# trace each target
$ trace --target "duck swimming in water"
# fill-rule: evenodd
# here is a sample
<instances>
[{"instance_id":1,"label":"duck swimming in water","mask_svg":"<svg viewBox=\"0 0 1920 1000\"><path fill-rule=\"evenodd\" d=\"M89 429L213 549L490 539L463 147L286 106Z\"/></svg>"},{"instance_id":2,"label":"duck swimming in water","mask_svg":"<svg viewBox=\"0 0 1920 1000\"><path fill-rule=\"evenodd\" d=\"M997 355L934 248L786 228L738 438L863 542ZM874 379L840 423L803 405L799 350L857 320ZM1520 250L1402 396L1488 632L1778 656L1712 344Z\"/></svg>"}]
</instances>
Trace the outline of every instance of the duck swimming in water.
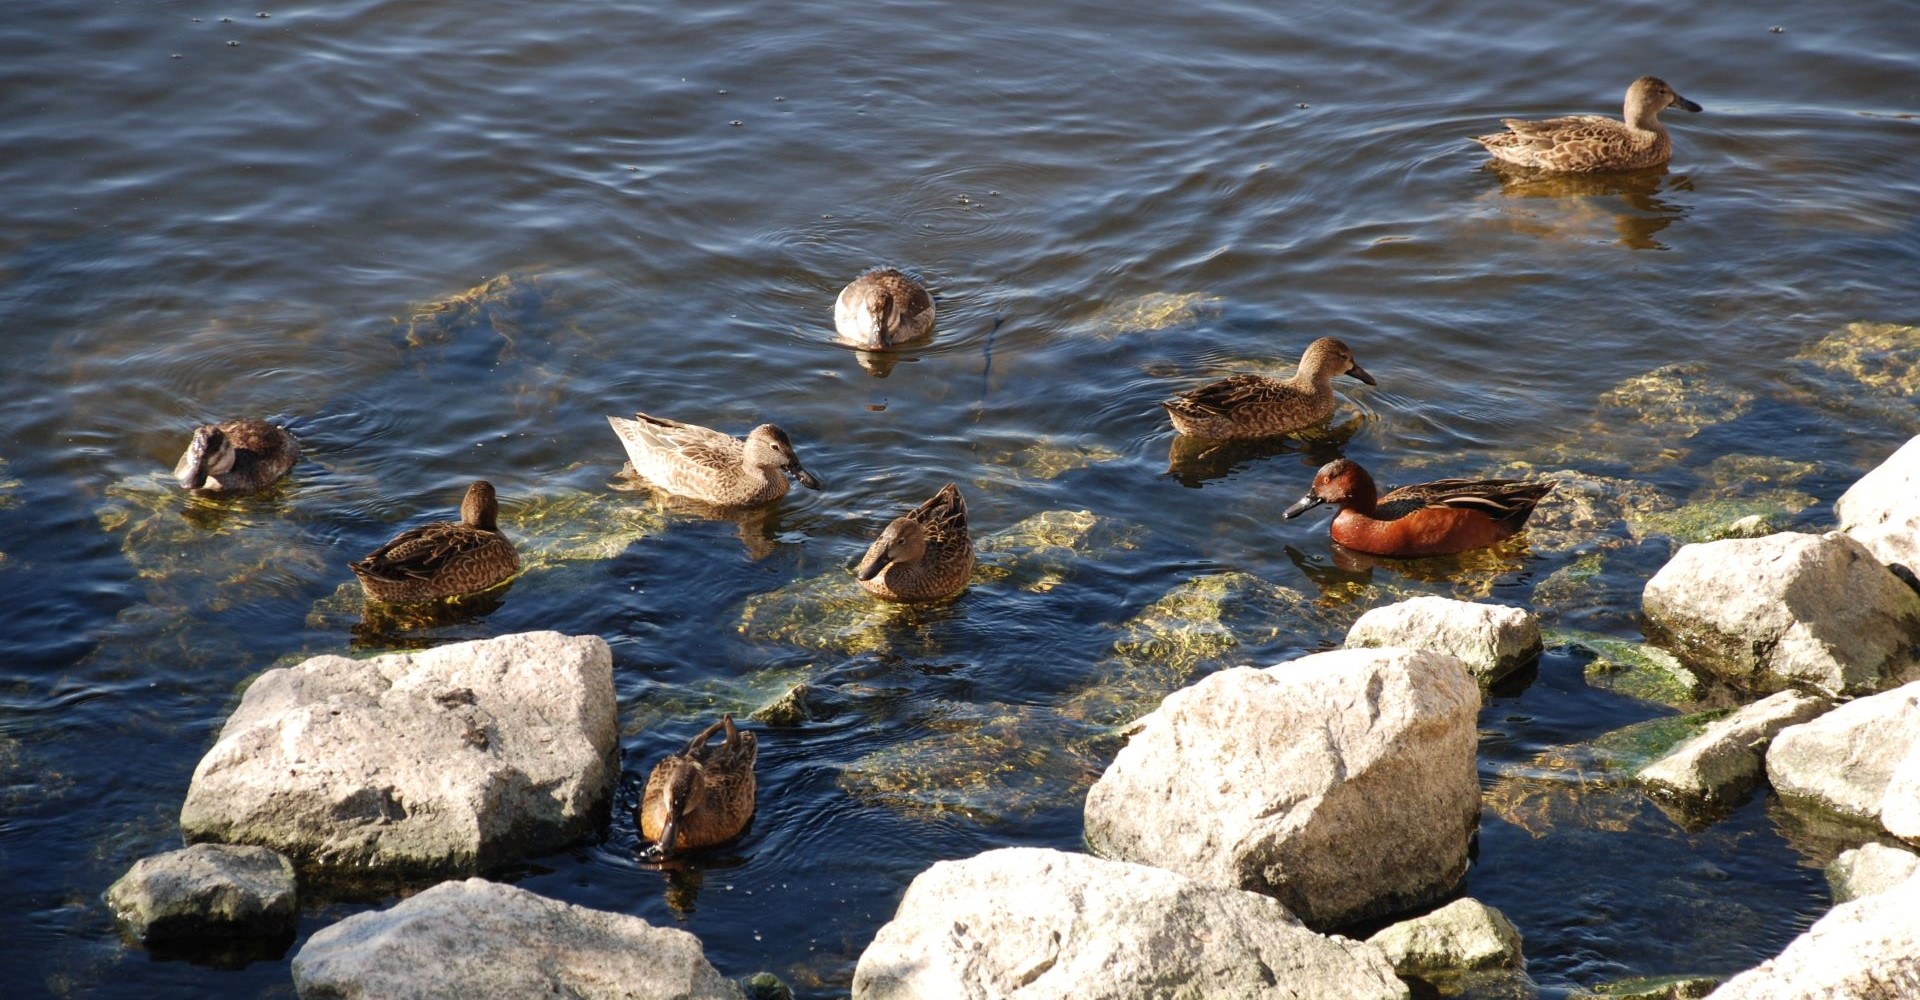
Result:
<instances>
[{"instance_id":1,"label":"duck swimming in water","mask_svg":"<svg viewBox=\"0 0 1920 1000\"><path fill-rule=\"evenodd\" d=\"M516 549L497 527L497 497L493 486L485 481L472 482L461 504L461 521L429 523L403 532L351 566L369 599L392 603L409 603L463 596L486 591L510 579L519 570Z\"/></svg>"},{"instance_id":2,"label":"duck swimming in water","mask_svg":"<svg viewBox=\"0 0 1920 1000\"><path fill-rule=\"evenodd\" d=\"M287 474L302 454L298 441L285 428L255 419L245 419L218 424L204 424L195 428L191 442L172 472L182 488L201 494L216 495L239 495L260 491Z\"/></svg>"},{"instance_id":3,"label":"duck swimming in water","mask_svg":"<svg viewBox=\"0 0 1920 1000\"><path fill-rule=\"evenodd\" d=\"M1283 516L1290 519L1322 504L1334 504L1339 510L1329 528L1333 540L1350 549L1387 557L1419 557L1456 553L1492 545L1520 531L1539 501L1555 488L1554 481L1481 480L1449 479L1397 488L1379 497L1372 477L1356 463L1342 457L1319 468L1308 494L1286 510Z\"/></svg>"},{"instance_id":4,"label":"duck swimming in water","mask_svg":"<svg viewBox=\"0 0 1920 1000\"><path fill-rule=\"evenodd\" d=\"M1345 373L1369 385L1378 384L1354 359L1350 348L1337 338L1322 337L1311 343L1303 354L1298 371L1287 380L1252 374L1235 375L1178 395L1162 403L1179 434L1218 440L1247 439L1292 433L1326 420L1334 411L1333 377Z\"/></svg>"},{"instance_id":5,"label":"duck swimming in water","mask_svg":"<svg viewBox=\"0 0 1920 1000\"><path fill-rule=\"evenodd\" d=\"M1472 137L1497 159L1512 164L1549 171L1580 172L1637 170L1667 163L1671 153L1671 139L1657 117L1664 108L1675 105L1690 112L1701 112L1702 106L1679 95L1663 80L1645 75L1631 83L1625 98L1622 121L1596 115L1582 115L1542 120L1503 119L1507 132Z\"/></svg>"},{"instance_id":6,"label":"duck swimming in water","mask_svg":"<svg viewBox=\"0 0 1920 1000\"><path fill-rule=\"evenodd\" d=\"M917 602L938 600L956 595L968 585L976 561L969 535L965 502L956 485L949 482L927 501L905 515L895 518L871 545L855 573L861 587L886 601Z\"/></svg>"},{"instance_id":7,"label":"duck swimming in water","mask_svg":"<svg viewBox=\"0 0 1920 1000\"><path fill-rule=\"evenodd\" d=\"M753 733L737 730L729 713L694 737L682 750L661 760L650 773L637 816L641 836L653 843L647 852L649 857L663 860L677 851L713 846L733 839L743 832L755 813L757 742ZM710 745L711 738L723 729L726 737L720 745Z\"/></svg>"},{"instance_id":8,"label":"duck swimming in water","mask_svg":"<svg viewBox=\"0 0 1920 1000\"><path fill-rule=\"evenodd\" d=\"M883 350L931 336L936 306L924 287L897 269L881 268L862 274L844 288L836 299L834 313L837 335L842 342L869 351Z\"/></svg>"},{"instance_id":9,"label":"duck swimming in water","mask_svg":"<svg viewBox=\"0 0 1920 1000\"><path fill-rule=\"evenodd\" d=\"M776 501L788 492L787 473L809 489L820 490L823 483L800 465L788 435L773 423L758 425L742 440L706 427L636 413L634 419L606 417L620 439L637 474L666 492L722 507L752 506Z\"/></svg>"}]
</instances>

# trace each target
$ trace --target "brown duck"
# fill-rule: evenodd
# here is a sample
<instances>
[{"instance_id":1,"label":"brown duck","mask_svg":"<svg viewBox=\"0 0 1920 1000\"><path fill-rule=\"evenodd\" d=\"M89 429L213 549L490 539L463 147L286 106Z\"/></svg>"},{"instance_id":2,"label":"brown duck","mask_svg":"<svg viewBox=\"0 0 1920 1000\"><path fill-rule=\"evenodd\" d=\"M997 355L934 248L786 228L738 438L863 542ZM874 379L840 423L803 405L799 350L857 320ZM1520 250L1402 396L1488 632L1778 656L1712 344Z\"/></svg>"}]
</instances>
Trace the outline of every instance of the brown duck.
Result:
<instances>
[{"instance_id":1,"label":"brown duck","mask_svg":"<svg viewBox=\"0 0 1920 1000\"><path fill-rule=\"evenodd\" d=\"M1622 121L1596 115L1581 115L1541 120L1503 119L1507 132L1471 137L1497 159L1520 166L1558 172L1626 171L1655 167L1669 162L1672 140L1657 116L1667 107L1676 106L1690 112L1701 112L1702 106L1677 94L1663 79L1645 75L1632 83L1625 96Z\"/></svg>"},{"instance_id":2,"label":"brown duck","mask_svg":"<svg viewBox=\"0 0 1920 1000\"><path fill-rule=\"evenodd\" d=\"M1557 485L1551 480L1537 481L1448 479L1401 487L1379 496L1373 478L1356 463L1342 457L1319 468L1308 494L1285 511L1283 516L1290 519L1322 504L1334 504L1339 510L1329 528L1333 540L1350 549L1387 557L1416 557L1451 554L1492 545L1520 531L1537 505Z\"/></svg>"},{"instance_id":3,"label":"brown duck","mask_svg":"<svg viewBox=\"0 0 1920 1000\"><path fill-rule=\"evenodd\" d=\"M393 603L407 603L462 596L488 590L510 579L519 570L515 546L497 529L498 504L494 487L486 481L474 481L464 497L459 522L437 522L407 530L350 566L370 599Z\"/></svg>"},{"instance_id":4,"label":"brown duck","mask_svg":"<svg viewBox=\"0 0 1920 1000\"><path fill-rule=\"evenodd\" d=\"M880 268L860 275L842 290L836 300L834 312L837 335L842 342L866 350L879 351L928 337L932 333L936 311L934 301L923 286L895 268Z\"/></svg>"},{"instance_id":5,"label":"brown duck","mask_svg":"<svg viewBox=\"0 0 1920 1000\"><path fill-rule=\"evenodd\" d=\"M951 597L967 587L976 561L969 535L965 502L956 485L949 482L928 500L904 516L895 518L871 545L856 570L857 581L867 591L885 600L903 602L933 601Z\"/></svg>"},{"instance_id":6,"label":"brown duck","mask_svg":"<svg viewBox=\"0 0 1920 1000\"><path fill-rule=\"evenodd\" d=\"M298 441L284 428L254 418L196 426L188 448L172 471L182 488L201 494L216 495L239 495L260 491L286 475L299 458L301 451Z\"/></svg>"},{"instance_id":7,"label":"brown duck","mask_svg":"<svg viewBox=\"0 0 1920 1000\"><path fill-rule=\"evenodd\" d=\"M737 730L729 713L690 740L684 749L659 761L649 776L637 817L641 836L653 843L646 852L651 858L664 859L676 851L709 847L732 840L743 832L754 814L757 788L754 772L758 746L754 733ZM713 736L724 729L726 739L718 746L709 745Z\"/></svg>"},{"instance_id":8,"label":"brown duck","mask_svg":"<svg viewBox=\"0 0 1920 1000\"><path fill-rule=\"evenodd\" d=\"M1298 371L1288 380L1249 374L1236 375L1181 394L1163 402L1176 430L1183 435L1220 440L1260 438L1290 433L1326 420L1334 410L1333 377L1343 373L1375 386L1375 379L1356 363L1348 346L1336 338L1325 337L1315 340L1303 354Z\"/></svg>"}]
</instances>

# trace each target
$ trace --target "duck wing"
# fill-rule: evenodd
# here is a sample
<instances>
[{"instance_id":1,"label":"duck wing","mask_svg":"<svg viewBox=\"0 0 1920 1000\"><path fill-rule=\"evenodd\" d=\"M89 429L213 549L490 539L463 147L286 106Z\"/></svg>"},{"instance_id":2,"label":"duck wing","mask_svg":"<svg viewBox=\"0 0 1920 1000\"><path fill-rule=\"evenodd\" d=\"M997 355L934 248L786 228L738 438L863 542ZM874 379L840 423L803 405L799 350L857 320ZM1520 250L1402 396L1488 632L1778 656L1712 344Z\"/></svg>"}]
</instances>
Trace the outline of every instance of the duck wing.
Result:
<instances>
[{"instance_id":1,"label":"duck wing","mask_svg":"<svg viewBox=\"0 0 1920 1000\"><path fill-rule=\"evenodd\" d=\"M1241 374L1232 376L1175 396L1166 402L1167 407L1215 415L1222 415L1237 409L1260 404L1278 402L1298 395L1298 390L1288 382L1260 375Z\"/></svg>"},{"instance_id":2,"label":"duck wing","mask_svg":"<svg viewBox=\"0 0 1920 1000\"><path fill-rule=\"evenodd\" d=\"M1439 507L1480 511L1497 523L1517 525L1527 519L1539 501L1555 488L1555 481L1481 480L1454 478L1396 488L1378 499L1376 517L1385 520L1397 519L1420 509Z\"/></svg>"},{"instance_id":3,"label":"duck wing","mask_svg":"<svg viewBox=\"0 0 1920 1000\"><path fill-rule=\"evenodd\" d=\"M931 498L906 515L921 524L925 530L929 547L934 548L966 541L968 536L966 505L955 483L947 483Z\"/></svg>"},{"instance_id":4,"label":"duck wing","mask_svg":"<svg viewBox=\"0 0 1920 1000\"><path fill-rule=\"evenodd\" d=\"M1540 120L1503 119L1503 124L1513 133L1542 148L1573 142L1617 139L1623 130L1621 122L1603 116L1593 115L1580 115Z\"/></svg>"}]
</instances>

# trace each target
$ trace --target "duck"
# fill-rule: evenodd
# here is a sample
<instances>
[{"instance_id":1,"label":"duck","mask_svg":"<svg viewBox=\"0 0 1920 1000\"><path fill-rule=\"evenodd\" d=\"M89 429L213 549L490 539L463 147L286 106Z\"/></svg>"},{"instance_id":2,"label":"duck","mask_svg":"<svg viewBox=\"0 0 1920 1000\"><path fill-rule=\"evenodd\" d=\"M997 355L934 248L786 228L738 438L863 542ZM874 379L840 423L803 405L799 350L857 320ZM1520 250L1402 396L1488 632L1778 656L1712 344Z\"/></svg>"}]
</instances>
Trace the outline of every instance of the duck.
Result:
<instances>
[{"instance_id":1,"label":"duck","mask_svg":"<svg viewBox=\"0 0 1920 1000\"><path fill-rule=\"evenodd\" d=\"M907 514L894 519L871 544L855 572L860 587L882 600L897 602L923 602L941 600L959 593L968 585L976 561L969 535L965 502L955 483L946 483L935 495Z\"/></svg>"},{"instance_id":2,"label":"duck","mask_svg":"<svg viewBox=\"0 0 1920 1000\"><path fill-rule=\"evenodd\" d=\"M460 521L430 523L403 532L351 566L369 599L390 603L410 603L465 596L486 591L510 579L519 569L515 545L497 528L498 501L493 485L478 479L469 486L462 503Z\"/></svg>"},{"instance_id":3,"label":"duck","mask_svg":"<svg viewBox=\"0 0 1920 1000\"><path fill-rule=\"evenodd\" d=\"M1581 115L1541 120L1502 119L1507 132L1471 137L1499 161L1536 169L1560 172L1628 171L1664 165L1671 155L1671 138L1657 115L1671 105L1697 114L1702 106L1677 94L1663 79L1644 75L1630 84L1624 100L1623 121L1596 115Z\"/></svg>"},{"instance_id":4,"label":"duck","mask_svg":"<svg viewBox=\"0 0 1920 1000\"><path fill-rule=\"evenodd\" d=\"M243 495L263 490L287 474L300 458L301 448L296 438L283 427L256 419L243 419L224 423L199 425L194 429L191 442L175 466L173 475L183 489L202 495Z\"/></svg>"},{"instance_id":5,"label":"duck","mask_svg":"<svg viewBox=\"0 0 1920 1000\"><path fill-rule=\"evenodd\" d=\"M1162 402L1178 434L1218 440L1249 439L1292 433L1326 420L1334 410L1333 376L1347 374L1368 385L1378 385L1373 377L1355 361L1349 347L1339 339L1324 336L1312 342L1303 353L1298 371L1287 380L1252 374L1235 375L1181 394Z\"/></svg>"},{"instance_id":6,"label":"duck","mask_svg":"<svg viewBox=\"0 0 1920 1000\"><path fill-rule=\"evenodd\" d=\"M936 312L933 299L922 285L895 268L887 267L869 271L857 277L840 292L833 307L837 337L844 343L869 351L879 351L931 336Z\"/></svg>"},{"instance_id":7,"label":"duck","mask_svg":"<svg viewBox=\"0 0 1920 1000\"><path fill-rule=\"evenodd\" d=\"M743 832L755 813L757 741L754 733L737 730L730 712L698 734L679 752L665 757L651 770L636 816L641 836L652 843L646 854L654 860L664 860L677 851L709 847L733 840ZM725 740L717 746L710 745L711 738L724 729Z\"/></svg>"},{"instance_id":8,"label":"duck","mask_svg":"<svg viewBox=\"0 0 1920 1000\"><path fill-rule=\"evenodd\" d=\"M622 442L636 473L661 490L719 507L749 507L774 502L788 492L787 473L808 489L821 490L824 484L800 464L787 433L771 422L754 427L744 440L705 427L637 413L633 419L607 416L609 423Z\"/></svg>"},{"instance_id":9,"label":"duck","mask_svg":"<svg viewBox=\"0 0 1920 1000\"><path fill-rule=\"evenodd\" d=\"M1332 539L1349 549L1386 557L1407 558L1450 554L1490 546L1520 531L1540 501L1556 487L1553 481L1447 479L1397 488L1379 497L1373 478L1357 463L1341 457L1320 467L1307 494L1283 513L1288 520L1322 504L1334 504L1339 509L1329 528Z\"/></svg>"}]
</instances>

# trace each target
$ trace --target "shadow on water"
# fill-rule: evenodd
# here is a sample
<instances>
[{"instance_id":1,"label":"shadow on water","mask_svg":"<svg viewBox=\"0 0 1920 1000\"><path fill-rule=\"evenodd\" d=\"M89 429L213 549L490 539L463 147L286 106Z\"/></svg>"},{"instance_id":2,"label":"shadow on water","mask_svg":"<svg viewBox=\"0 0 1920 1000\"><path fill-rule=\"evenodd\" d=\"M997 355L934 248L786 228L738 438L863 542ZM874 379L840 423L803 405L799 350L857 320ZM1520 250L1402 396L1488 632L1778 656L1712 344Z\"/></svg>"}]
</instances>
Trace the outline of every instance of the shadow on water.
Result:
<instances>
[{"instance_id":1,"label":"shadow on water","mask_svg":"<svg viewBox=\"0 0 1920 1000\"><path fill-rule=\"evenodd\" d=\"M1543 222L1550 226L1579 227L1593 210L1608 214L1619 244L1632 249L1669 249L1653 237L1684 217L1689 207L1660 197L1662 190L1692 193L1692 181L1686 174L1670 176L1666 165L1637 171L1582 174L1555 173L1490 161L1483 169L1499 177L1502 195L1512 199L1577 200L1582 210Z\"/></svg>"},{"instance_id":2,"label":"shadow on water","mask_svg":"<svg viewBox=\"0 0 1920 1000\"><path fill-rule=\"evenodd\" d=\"M1342 457L1345 446L1367 423L1365 416L1354 416L1336 424L1321 427L1296 435L1243 440L1214 440L1176 434L1169 445L1167 473L1187 488L1200 489L1208 482L1225 478L1250 466L1280 455L1299 454L1307 456L1315 467Z\"/></svg>"}]
</instances>

